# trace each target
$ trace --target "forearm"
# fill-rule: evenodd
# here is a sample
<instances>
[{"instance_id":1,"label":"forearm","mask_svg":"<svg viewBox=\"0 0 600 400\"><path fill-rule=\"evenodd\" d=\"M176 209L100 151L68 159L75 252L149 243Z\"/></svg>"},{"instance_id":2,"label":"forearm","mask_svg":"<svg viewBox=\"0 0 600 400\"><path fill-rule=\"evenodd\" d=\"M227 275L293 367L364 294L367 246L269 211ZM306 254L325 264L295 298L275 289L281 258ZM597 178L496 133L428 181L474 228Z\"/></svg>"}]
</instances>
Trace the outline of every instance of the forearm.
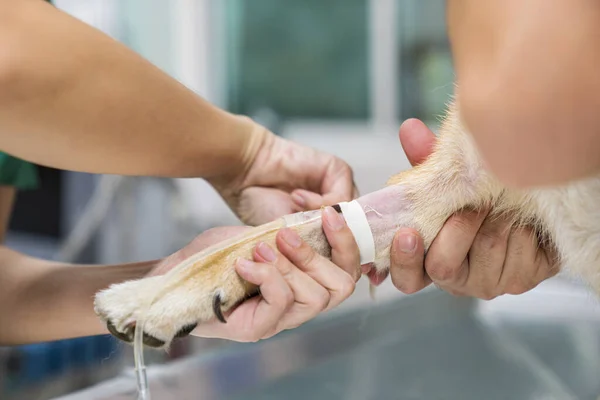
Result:
<instances>
[{"instance_id":1,"label":"forearm","mask_svg":"<svg viewBox=\"0 0 600 400\"><path fill-rule=\"evenodd\" d=\"M596 40L600 34L600 8L597 2L588 0L559 0L551 2L544 0L448 0L448 25L458 84L457 96L463 121L473 137L489 169L507 184L521 187L555 184L588 176L600 172L600 112L600 75L597 71L600 55Z\"/></svg>"},{"instance_id":2,"label":"forearm","mask_svg":"<svg viewBox=\"0 0 600 400\"><path fill-rule=\"evenodd\" d=\"M69 265L31 258L1 246L0 254L0 345L11 345L109 333L94 312L93 301L95 293L113 283L142 278L155 266L157 262L148 262L120 265L102 266Z\"/></svg>"},{"instance_id":3,"label":"forearm","mask_svg":"<svg viewBox=\"0 0 600 400\"><path fill-rule=\"evenodd\" d=\"M211 105L132 51L102 33L38 0L0 0L0 124L0 148L24 159L52 167L95 173L209 178L228 173L237 174L252 155L253 148L247 144L256 125L247 119L232 115Z\"/></svg>"}]
</instances>

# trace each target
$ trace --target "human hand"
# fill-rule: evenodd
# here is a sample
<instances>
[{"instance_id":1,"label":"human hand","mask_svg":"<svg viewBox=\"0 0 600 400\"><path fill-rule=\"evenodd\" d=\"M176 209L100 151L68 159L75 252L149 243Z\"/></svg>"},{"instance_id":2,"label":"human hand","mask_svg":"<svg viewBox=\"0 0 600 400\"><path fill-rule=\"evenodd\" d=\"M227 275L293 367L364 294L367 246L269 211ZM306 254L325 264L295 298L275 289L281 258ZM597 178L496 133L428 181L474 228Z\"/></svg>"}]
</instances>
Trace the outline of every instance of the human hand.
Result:
<instances>
[{"instance_id":1,"label":"human hand","mask_svg":"<svg viewBox=\"0 0 600 400\"><path fill-rule=\"evenodd\" d=\"M325 205L331 205L344 201L349 201L358 195L353 182L353 176L351 168L339 158L277 136L258 125L248 147L253 155L249 156L247 168L231 180L216 182L211 182L232 209L245 224L257 225L271 221L281 216L300 211L313 210Z\"/></svg>"},{"instance_id":2,"label":"human hand","mask_svg":"<svg viewBox=\"0 0 600 400\"><path fill-rule=\"evenodd\" d=\"M264 243L259 243L253 253L254 261L241 261L236 264L236 271L244 279L259 286L260 295L247 300L226 314L227 324L215 320L197 326L192 335L204 337L220 338L244 342L255 341L271 337L284 330L295 328L315 317L320 313L336 307L354 292L356 282L360 277L360 261L359 252L352 234L342 217L329 206L323 212L323 229L332 248L332 261L320 256L291 229L285 229L278 232L276 239L277 249L273 249ZM249 228L238 226L212 229L200 235L187 246L170 256L150 274L152 275L164 274L184 259L213 244L240 233Z\"/></svg>"},{"instance_id":3,"label":"human hand","mask_svg":"<svg viewBox=\"0 0 600 400\"><path fill-rule=\"evenodd\" d=\"M488 300L504 294L520 294L531 290L544 280L553 276L558 272L558 267L555 263L555 250L541 247L532 229L527 227L510 229L510 216L499 218L487 218L489 210L479 212L463 210L456 213L449 218L432 243L425 257L423 240L414 229L400 229L395 236L391 251L391 268L390 273L393 284L401 291L407 294L417 292L432 283L451 294L475 297ZM430 155L435 141L435 136L421 121L412 119L405 122L400 129L400 141L409 160L413 166L421 163Z\"/></svg>"}]
</instances>

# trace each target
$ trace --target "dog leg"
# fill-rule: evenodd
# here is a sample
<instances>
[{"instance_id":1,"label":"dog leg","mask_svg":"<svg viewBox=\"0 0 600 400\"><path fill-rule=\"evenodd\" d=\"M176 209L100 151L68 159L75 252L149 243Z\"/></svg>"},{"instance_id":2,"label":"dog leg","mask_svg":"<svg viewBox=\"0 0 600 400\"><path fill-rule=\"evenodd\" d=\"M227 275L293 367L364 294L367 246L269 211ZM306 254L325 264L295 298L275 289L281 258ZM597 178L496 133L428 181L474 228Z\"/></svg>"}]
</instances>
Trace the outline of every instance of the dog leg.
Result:
<instances>
[{"instance_id":1,"label":"dog leg","mask_svg":"<svg viewBox=\"0 0 600 400\"><path fill-rule=\"evenodd\" d=\"M254 247L260 240L274 247L277 230L287 226L293 228L318 253L330 259L331 249L322 230L320 210L286 216L273 222L252 229L239 236L213 246L187 259L163 276L116 284L96 295L95 309L114 335L126 341L131 341L135 324L140 319L144 320L145 342L148 346L161 347L169 344L174 338L187 333L197 324L216 318L225 322L223 314L258 291L255 286L241 279L235 271L234 264L237 258L251 259ZM377 275L386 275L389 268L389 252L394 233L401 227L412 227L418 230L424 238L427 248L449 215L464 207L481 207L494 202L502 194L502 188L483 172L473 146L456 119L456 115L451 112L444 125L434 153L426 162L391 179L390 185L380 190L363 196L356 200L365 216L373 238L374 251L372 259L368 260Z\"/></svg>"}]
</instances>

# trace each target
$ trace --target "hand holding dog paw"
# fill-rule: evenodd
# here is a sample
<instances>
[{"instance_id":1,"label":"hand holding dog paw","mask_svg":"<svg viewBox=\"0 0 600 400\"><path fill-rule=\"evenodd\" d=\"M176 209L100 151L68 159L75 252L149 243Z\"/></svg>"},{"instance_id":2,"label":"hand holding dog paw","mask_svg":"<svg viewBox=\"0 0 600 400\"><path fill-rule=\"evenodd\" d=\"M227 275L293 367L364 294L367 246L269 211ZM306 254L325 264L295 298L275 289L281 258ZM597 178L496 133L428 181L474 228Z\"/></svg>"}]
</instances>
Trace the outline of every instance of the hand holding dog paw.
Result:
<instances>
[{"instance_id":1,"label":"hand holding dog paw","mask_svg":"<svg viewBox=\"0 0 600 400\"><path fill-rule=\"evenodd\" d=\"M196 336L221 338L244 342L255 341L270 337L284 330L299 326L320 314L337 306L354 292L356 282L360 277L360 260L358 248L352 234L342 217L329 206L323 212L323 229L332 247L332 261L320 256L291 229L284 229L278 232L276 239L277 250L264 243L259 243L253 251L253 260L237 260L236 271L243 279L258 286L260 290L260 295L247 300L226 314L227 324L215 320L198 325L191 334ZM200 235L186 247L166 259L151 275L163 274L189 256L213 244L240 233L249 227L227 227L212 229Z\"/></svg>"},{"instance_id":2,"label":"hand holding dog paw","mask_svg":"<svg viewBox=\"0 0 600 400\"><path fill-rule=\"evenodd\" d=\"M423 242L417 231L410 229L402 229L396 233L391 251L391 268L390 275L395 286L404 293L414 293L426 287L433 282L436 286L453 294L489 299L505 294L520 294L530 290L546 279L555 275L558 271L553 250L540 247L537 237L531 229L526 227L518 228L511 227L508 217L488 217L489 210L474 211L464 210L451 215L431 245L425 257ZM415 165L421 163L432 152L435 136L421 121L409 120L400 129L400 139L411 164Z\"/></svg>"},{"instance_id":3,"label":"hand holding dog paw","mask_svg":"<svg viewBox=\"0 0 600 400\"><path fill-rule=\"evenodd\" d=\"M199 325L192 334L204 337L218 337L244 342L252 342L271 337L284 330L296 328L323 312L336 307L354 292L356 282L360 277L360 261L359 252L352 234L341 216L328 206L323 216L323 228L332 248L332 262L320 256L291 229L284 229L278 232L276 240L277 250L264 243L259 243L255 248L253 261L239 260L235 268L242 278L259 286L261 295L247 300L227 315L227 325L216 321Z\"/></svg>"}]
</instances>

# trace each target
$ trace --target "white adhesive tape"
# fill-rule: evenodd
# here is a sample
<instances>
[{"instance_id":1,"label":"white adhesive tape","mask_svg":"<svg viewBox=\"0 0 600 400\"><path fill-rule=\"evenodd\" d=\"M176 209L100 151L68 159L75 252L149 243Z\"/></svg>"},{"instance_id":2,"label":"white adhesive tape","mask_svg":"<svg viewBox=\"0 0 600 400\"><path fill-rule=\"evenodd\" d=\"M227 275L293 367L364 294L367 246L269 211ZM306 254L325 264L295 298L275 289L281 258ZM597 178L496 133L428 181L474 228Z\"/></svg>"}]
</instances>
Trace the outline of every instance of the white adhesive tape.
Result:
<instances>
[{"instance_id":1,"label":"white adhesive tape","mask_svg":"<svg viewBox=\"0 0 600 400\"><path fill-rule=\"evenodd\" d=\"M352 201L339 203L340 208L349 228L353 234L359 249L361 266L375 261L375 245L373 235L370 227L368 223L367 217L361 205L355 200Z\"/></svg>"}]
</instances>

